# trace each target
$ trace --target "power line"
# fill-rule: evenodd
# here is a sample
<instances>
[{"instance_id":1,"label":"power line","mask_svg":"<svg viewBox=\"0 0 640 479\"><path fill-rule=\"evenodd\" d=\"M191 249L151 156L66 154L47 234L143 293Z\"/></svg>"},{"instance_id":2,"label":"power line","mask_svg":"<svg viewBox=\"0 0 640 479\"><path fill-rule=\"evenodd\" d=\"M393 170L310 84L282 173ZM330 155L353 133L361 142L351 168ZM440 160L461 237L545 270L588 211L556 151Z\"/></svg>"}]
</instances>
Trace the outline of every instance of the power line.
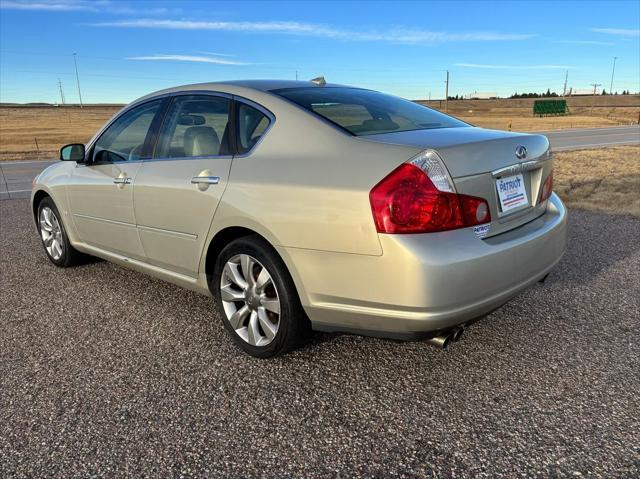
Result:
<instances>
[{"instance_id":1,"label":"power line","mask_svg":"<svg viewBox=\"0 0 640 479\"><path fill-rule=\"evenodd\" d=\"M79 79L77 64L77 60L76 59L77 55L78 54L74 53L73 54L75 69L79 99L80 107L82 108L83 107L83 103L81 93L81 91Z\"/></svg>"},{"instance_id":2,"label":"power line","mask_svg":"<svg viewBox=\"0 0 640 479\"><path fill-rule=\"evenodd\" d=\"M62 84L62 83L59 77L58 79L58 83L61 99L61 103L64 107L65 103L65 99Z\"/></svg>"},{"instance_id":3,"label":"power line","mask_svg":"<svg viewBox=\"0 0 640 479\"><path fill-rule=\"evenodd\" d=\"M618 57L613 57L613 63L611 79L610 88L610 92L608 93L612 94L613 90L613 84L615 69L616 61Z\"/></svg>"},{"instance_id":4,"label":"power line","mask_svg":"<svg viewBox=\"0 0 640 479\"><path fill-rule=\"evenodd\" d=\"M448 112L448 108L449 88L449 72L447 69L446 74L446 79L445 84L446 82L445 95L445 112Z\"/></svg>"}]
</instances>

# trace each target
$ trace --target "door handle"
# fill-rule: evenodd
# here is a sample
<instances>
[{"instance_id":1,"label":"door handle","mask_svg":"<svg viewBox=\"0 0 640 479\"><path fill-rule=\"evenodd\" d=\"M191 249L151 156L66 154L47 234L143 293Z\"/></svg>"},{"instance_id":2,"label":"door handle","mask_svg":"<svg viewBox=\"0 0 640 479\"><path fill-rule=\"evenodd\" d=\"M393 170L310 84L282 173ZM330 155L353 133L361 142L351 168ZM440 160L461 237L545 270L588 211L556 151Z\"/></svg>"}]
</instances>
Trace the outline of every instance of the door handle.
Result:
<instances>
[{"instance_id":1,"label":"door handle","mask_svg":"<svg viewBox=\"0 0 640 479\"><path fill-rule=\"evenodd\" d=\"M113 183L116 184L131 184L132 180L130 177L117 177L113 179Z\"/></svg>"},{"instance_id":2,"label":"door handle","mask_svg":"<svg viewBox=\"0 0 640 479\"><path fill-rule=\"evenodd\" d=\"M219 183L220 179L220 177L216 176L196 176L191 178L190 182L192 183L190 184L212 184L214 185Z\"/></svg>"}]
</instances>

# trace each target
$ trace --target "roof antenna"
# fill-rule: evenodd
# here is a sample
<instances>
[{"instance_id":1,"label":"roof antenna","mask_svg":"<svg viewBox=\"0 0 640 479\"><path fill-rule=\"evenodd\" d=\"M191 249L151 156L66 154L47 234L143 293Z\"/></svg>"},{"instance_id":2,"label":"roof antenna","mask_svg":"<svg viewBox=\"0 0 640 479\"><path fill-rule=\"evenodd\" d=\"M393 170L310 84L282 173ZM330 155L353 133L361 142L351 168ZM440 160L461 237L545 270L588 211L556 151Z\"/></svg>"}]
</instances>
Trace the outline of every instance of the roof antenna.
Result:
<instances>
[{"instance_id":1,"label":"roof antenna","mask_svg":"<svg viewBox=\"0 0 640 479\"><path fill-rule=\"evenodd\" d=\"M309 81L319 86L324 86L326 85L326 81L324 77L325 76L319 76Z\"/></svg>"}]
</instances>

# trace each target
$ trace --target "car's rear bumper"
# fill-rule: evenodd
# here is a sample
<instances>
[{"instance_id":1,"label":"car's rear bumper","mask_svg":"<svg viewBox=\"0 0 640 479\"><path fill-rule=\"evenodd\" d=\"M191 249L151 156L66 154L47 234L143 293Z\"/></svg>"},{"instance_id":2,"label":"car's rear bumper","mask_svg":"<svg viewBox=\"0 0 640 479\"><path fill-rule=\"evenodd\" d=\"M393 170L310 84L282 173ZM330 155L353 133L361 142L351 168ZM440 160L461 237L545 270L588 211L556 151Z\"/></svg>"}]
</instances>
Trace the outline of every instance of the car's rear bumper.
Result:
<instances>
[{"instance_id":1,"label":"car's rear bumper","mask_svg":"<svg viewBox=\"0 0 640 479\"><path fill-rule=\"evenodd\" d=\"M566 248L566 209L555 193L549 200L546 212L534 220L511 231L486 239L478 239L471 228L421 235L380 235L383 251L382 257L293 249L285 249L282 253L286 260L294 265L294 277L301 293L301 299L315 329L355 331L386 336L409 336L418 333L442 330L487 314L545 276L559 261Z\"/></svg>"}]
</instances>

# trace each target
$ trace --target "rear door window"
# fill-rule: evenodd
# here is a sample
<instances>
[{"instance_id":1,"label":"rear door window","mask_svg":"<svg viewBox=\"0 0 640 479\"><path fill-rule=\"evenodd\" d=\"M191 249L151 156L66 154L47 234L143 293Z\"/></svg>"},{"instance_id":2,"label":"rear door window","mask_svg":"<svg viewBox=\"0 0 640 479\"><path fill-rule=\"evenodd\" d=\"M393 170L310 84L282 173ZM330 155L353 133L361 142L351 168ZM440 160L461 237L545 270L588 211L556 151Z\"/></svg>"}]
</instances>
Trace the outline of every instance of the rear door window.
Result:
<instances>
[{"instance_id":1,"label":"rear door window","mask_svg":"<svg viewBox=\"0 0 640 479\"><path fill-rule=\"evenodd\" d=\"M156 158L185 158L218 156L230 154L229 147L229 122L230 102L228 98L205 95L176 96L170 107L161 129L154 156Z\"/></svg>"}]
</instances>

